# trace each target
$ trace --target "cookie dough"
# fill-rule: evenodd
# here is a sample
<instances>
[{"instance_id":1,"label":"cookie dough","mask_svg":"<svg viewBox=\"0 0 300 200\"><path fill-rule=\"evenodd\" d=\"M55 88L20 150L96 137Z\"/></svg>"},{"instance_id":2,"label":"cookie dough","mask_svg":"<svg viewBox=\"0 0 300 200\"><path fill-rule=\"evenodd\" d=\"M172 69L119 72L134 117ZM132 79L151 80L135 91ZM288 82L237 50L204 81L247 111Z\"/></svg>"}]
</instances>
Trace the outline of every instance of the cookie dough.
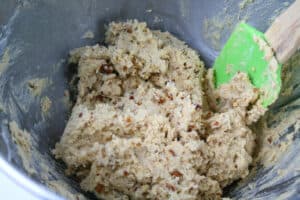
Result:
<instances>
[{"instance_id":1,"label":"cookie dough","mask_svg":"<svg viewBox=\"0 0 300 200\"><path fill-rule=\"evenodd\" d=\"M237 74L231 82L215 90L212 84L212 71L206 72L203 64L196 52L167 32L150 30L145 23L134 20L120 23L109 23L105 39L107 46L94 45L84 47L70 51L70 62L78 65L78 97L62 137L53 151L57 159L62 159L68 166L67 173L77 176L81 181L81 187L86 191L94 192L100 198L111 199L221 199L223 188L233 182L248 175L248 168L252 161L252 152L255 146L255 134L247 127L259 118L265 111L259 104L259 91L252 87L247 76L243 73Z\"/></svg>"}]
</instances>

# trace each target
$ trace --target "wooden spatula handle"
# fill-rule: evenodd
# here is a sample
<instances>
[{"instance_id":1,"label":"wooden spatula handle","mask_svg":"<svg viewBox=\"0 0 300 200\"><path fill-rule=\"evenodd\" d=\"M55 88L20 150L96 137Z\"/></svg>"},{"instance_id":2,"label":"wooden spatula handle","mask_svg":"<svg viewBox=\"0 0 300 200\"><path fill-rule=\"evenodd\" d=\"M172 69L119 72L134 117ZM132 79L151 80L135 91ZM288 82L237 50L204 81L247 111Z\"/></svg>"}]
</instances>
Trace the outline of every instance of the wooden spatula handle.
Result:
<instances>
[{"instance_id":1,"label":"wooden spatula handle","mask_svg":"<svg viewBox=\"0 0 300 200\"><path fill-rule=\"evenodd\" d=\"M300 0L296 0L290 7L279 16L275 20L269 29L265 33L266 38L273 49L279 62L282 64L286 62L300 47Z\"/></svg>"}]
</instances>

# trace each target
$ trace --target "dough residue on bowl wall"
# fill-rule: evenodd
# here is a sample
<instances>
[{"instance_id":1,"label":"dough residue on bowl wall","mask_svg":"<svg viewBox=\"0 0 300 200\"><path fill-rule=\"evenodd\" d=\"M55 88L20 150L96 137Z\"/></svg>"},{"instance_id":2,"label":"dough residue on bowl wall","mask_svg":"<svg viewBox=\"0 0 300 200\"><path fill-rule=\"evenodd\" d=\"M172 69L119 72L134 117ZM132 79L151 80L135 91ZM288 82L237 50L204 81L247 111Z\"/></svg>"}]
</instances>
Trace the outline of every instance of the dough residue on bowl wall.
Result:
<instances>
[{"instance_id":1,"label":"dough residue on bowl wall","mask_svg":"<svg viewBox=\"0 0 300 200\"><path fill-rule=\"evenodd\" d=\"M27 79L28 88L33 96L40 96L43 91L47 86L51 84L51 82L46 78L36 78L28 80Z\"/></svg>"},{"instance_id":2,"label":"dough residue on bowl wall","mask_svg":"<svg viewBox=\"0 0 300 200\"><path fill-rule=\"evenodd\" d=\"M90 30L89 30L85 32L81 38L84 39L93 39L94 37L94 32L93 32Z\"/></svg>"},{"instance_id":3,"label":"dough residue on bowl wall","mask_svg":"<svg viewBox=\"0 0 300 200\"><path fill-rule=\"evenodd\" d=\"M14 60L21 52L21 48L14 45L10 45L5 48L2 54L2 56L0 60L0 75L1 75L9 69L9 66L13 64ZM0 42L2 42L1 39Z\"/></svg>"},{"instance_id":4,"label":"dough residue on bowl wall","mask_svg":"<svg viewBox=\"0 0 300 200\"><path fill-rule=\"evenodd\" d=\"M258 13L265 15L265 10L270 10L270 5L275 4L275 0L242 0L238 2L229 0L224 3L221 8L216 10L214 14L205 18L202 22L202 27L201 34L205 39L209 47L216 51L220 51L232 32L238 23L243 22L251 21L250 19ZM266 15L267 21L269 25L273 22L278 15L287 8L290 3L287 1L283 1L281 6L272 12L270 16ZM238 9L234 9L235 12L232 11L232 7L238 7Z\"/></svg>"},{"instance_id":5,"label":"dough residue on bowl wall","mask_svg":"<svg viewBox=\"0 0 300 200\"><path fill-rule=\"evenodd\" d=\"M36 138L32 138L34 134L28 132L28 131L20 129L18 124L14 121L11 121L9 124L10 133L12 140L16 145L18 155L23 165L24 170L31 176L35 176L40 178L41 183L45 184L49 188L56 193L68 199L73 200L85 200L86 198L81 194L76 191L72 188L67 180L62 174L57 171L57 168L53 162L52 158L48 155L42 154L38 151Z\"/></svg>"},{"instance_id":6,"label":"dough residue on bowl wall","mask_svg":"<svg viewBox=\"0 0 300 200\"><path fill-rule=\"evenodd\" d=\"M32 155L32 143L30 134L26 131L20 130L16 122L13 121L9 123L9 127L11 135L13 140L16 144L18 153L21 158L23 165L24 169L31 175L35 173L35 171L32 165L33 164L31 159Z\"/></svg>"},{"instance_id":7,"label":"dough residue on bowl wall","mask_svg":"<svg viewBox=\"0 0 300 200\"><path fill-rule=\"evenodd\" d=\"M51 107L52 103L52 102L49 98L48 96L43 96L45 97L42 97L41 101L41 105L42 115L44 116L48 115L48 113Z\"/></svg>"},{"instance_id":8,"label":"dough residue on bowl wall","mask_svg":"<svg viewBox=\"0 0 300 200\"><path fill-rule=\"evenodd\" d=\"M10 61L9 48L7 48L4 52L1 59L0 64L0 74L6 70L8 66Z\"/></svg>"}]
</instances>

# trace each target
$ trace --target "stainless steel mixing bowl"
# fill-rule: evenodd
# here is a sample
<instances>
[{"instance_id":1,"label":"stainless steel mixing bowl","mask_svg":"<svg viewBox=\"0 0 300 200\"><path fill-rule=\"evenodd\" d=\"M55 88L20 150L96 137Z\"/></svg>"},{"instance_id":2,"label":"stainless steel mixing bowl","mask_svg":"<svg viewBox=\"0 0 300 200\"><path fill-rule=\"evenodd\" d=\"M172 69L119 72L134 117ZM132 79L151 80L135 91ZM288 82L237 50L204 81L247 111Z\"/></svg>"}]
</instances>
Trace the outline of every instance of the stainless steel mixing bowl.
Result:
<instances>
[{"instance_id":1,"label":"stainless steel mixing bowl","mask_svg":"<svg viewBox=\"0 0 300 200\"><path fill-rule=\"evenodd\" d=\"M0 119L1 123L0 138L0 171L5 173L21 187L25 188L41 199L60 199L48 187L56 189L52 182L59 179L66 183L70 194L67 198L76 198L77 193L81 191L76 181L64 175L64 163L54 160L51 150L59 139L64 129L70 109L64 102L66 91L70 89L68 82L75 69L68 67L66 60L71 49L85 45L103 42L104 32L104 25L113 20L137 19L141 21L146 21L151 28L169 31L198 51L207 66L210 67L235 24L241 20L245 20L260 30L265 31L274 17L292 1L269 0L168 0L45 0L0 0L0 98L1 106ZM292 137L292 142L283 156L273 165L267 167L259 166L255 174L246 180L235 184L227 188L225 195L237 199L300 199L300 165L299 124L296 119L295 123L287 124L276 141L279 144L286 141L287 137ZM300 109L299 95L300 91L299 55L293 58L293 63L287 66L292 72L284 85L293 87L289 95L281 97L272 107L269 113L268 126L275 127ZM31 134L34 146L30 166L36 171L28 176L8 129L8 121L16 121L22 129L26 129ZM49 84L40 96L35 97L30 94L26 81L35 78L47 78ZM41 96L48 96L52 102L50 114L46 116L42 115L40 103ZM95 37L91 39L81 38L88 29L95 33ZM46 178L41 163L48 167ZM287 170L285 174L278 175L278 169ZM85 193L85 197L93 199L94 195Z\"/></svg>"}]
</instances>

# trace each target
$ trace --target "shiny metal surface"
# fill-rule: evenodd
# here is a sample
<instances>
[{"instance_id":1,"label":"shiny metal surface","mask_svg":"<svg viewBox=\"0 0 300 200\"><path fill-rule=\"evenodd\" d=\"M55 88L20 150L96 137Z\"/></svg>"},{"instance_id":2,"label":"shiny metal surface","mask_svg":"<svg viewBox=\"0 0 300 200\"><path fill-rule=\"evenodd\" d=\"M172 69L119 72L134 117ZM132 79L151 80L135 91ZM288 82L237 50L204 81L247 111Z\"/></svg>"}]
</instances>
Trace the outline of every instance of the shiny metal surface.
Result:
<instances>
[{"instance_id":1,"label":"shiny metal surface","mask_svg":"<svg viewBox=\"0 0 300 200\"><path fill-rule=\"evenodd\" d=\"M31 197L35 197L37 199L42 199L57 200L64 199L49 191L49 190L43 186L33 181L29 178L17 170L6 161L2 158L0 157L1 174L3 179L1 179L1 181L5 181L5 179L8 179L16 183L18 185L16 185L18 188L7 188L9 186L2 185L2 190L7 190L11 192L10 196L3 197L1 198L9 199L10 197L14 197L14 196L13 192L17 192L21 190L17 189L21 188L25 191L23 195L26 195L22 198L27 199ZM0 194L3 194L2 191Z\"/></svg>"}]
</instances>

